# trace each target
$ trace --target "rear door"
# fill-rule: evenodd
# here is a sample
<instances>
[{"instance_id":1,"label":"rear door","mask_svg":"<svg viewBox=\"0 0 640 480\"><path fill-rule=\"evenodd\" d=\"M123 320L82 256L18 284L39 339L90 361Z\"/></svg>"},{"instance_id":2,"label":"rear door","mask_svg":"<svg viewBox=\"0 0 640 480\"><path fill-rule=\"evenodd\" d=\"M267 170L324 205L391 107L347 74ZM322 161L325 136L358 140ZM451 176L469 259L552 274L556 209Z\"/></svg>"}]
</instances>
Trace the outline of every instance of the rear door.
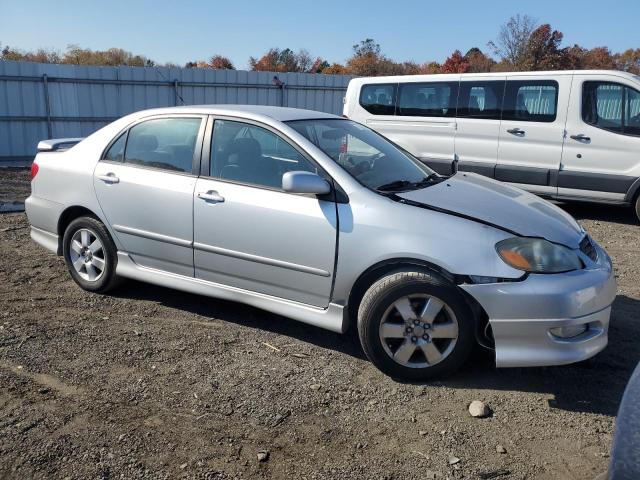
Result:
<instances>
[{"instance_id":1,"label":"rear door","mask_svg":"<svg viewBox=\"0 0 640 480\"><path fill-rule=\"evenodd\" d=\"M640 85L624 77L596 75L586 72L574 74L566 128L567 133L558 180L558 195L563 197L595 199L600 201L621 202L628 200L627 193L638 176L640 167Z\"/></svg>"},{"instance_id":2,"label":"rear door","mask_svg":"<svg viewBox=\"0 0 640 480\"><path fill-rule=\"evenodd\" d=\"M467 79L463 76L460 82L457 109L457 128L455 136L455 154L461 171L470 171L494 178L497 160L501 118L501 111L506 75L491 75L478 80L477 78Z\"/></svg>"},{"instance_id":3,"label":"rear door","mask_svg":"<svg viewBox=\"0 0 640 480\"><path fill-rule=\"evenodd\" d=\"M115 140L98 163L94 172L94 186L99 203L110 225L124 249L138 265L189 276L193 276L193 193L196 182L195 165L199 160L201 141L204 130L202 116L185 115L181 116L165 116L147 119L136 124Z\"/></svg>"},{"instance_id":4,"label":"rear door","mask_svg":"<svg viewBox=\"0 0 640 480\"><path fill-rule=\"evenodd\" d=\"M324 308L329 302L336 258L337 226L336 202L311 195L292 194L282 191L282 175L288 171L309 171L322 173L312 161L290 142L277 132L264 125L232 119L215 119L212 138L205 151L210 149L203 166L203 175L197 181L194 200L194 248L195 276L204 280Z\"/></svg>"},{"instance_id":5,"label":"rear door","mask_svg":"<svg viewBox=\"0 0 640 480\"><path fill-rule=\"evenodd\" d=\"M520 76L507 77L500 133L497 165L495 171L495 179L512 183L535 193L552 196L556 195L556 178L560 165L567 108L571 86L571 74L552 77Z\"/></svg>"}]
</instances>

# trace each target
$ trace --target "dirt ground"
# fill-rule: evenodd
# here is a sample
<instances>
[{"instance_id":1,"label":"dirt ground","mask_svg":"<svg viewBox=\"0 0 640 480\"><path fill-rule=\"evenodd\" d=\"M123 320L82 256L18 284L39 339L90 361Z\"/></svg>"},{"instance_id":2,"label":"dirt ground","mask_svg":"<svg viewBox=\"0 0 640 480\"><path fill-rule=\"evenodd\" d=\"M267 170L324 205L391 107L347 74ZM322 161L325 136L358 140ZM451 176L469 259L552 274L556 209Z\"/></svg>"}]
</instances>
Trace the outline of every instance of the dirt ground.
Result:
<instances>
[{"instance_id":1,"label":"dirt ground","mask_svg":"<svg viewBox=\"0 0 640 480\"><path fill-rule=\"evenodd\" d=\"M591 363L563 367L495 370L490 354L478 352L457 375L444 381L421 385L397 383L379 372L365 359L354 334L342 336L234 303L205 298L129 281L108 297L84 292L72 282L61 260L30 241L25 214L0 214L0 478L187 478L210 479L254 478L331 479L591 479L606 469L617 408L626 383L640 356L638 325L640 318L640 228L628 210L588 205L568 205L568 209L613 256L620 288L613 308L609 347ZM494 414L486 419L471 418L466 407L476 399L488 403Z\"/></svg>"},{"instance_id":2,"label":"dirt ground","mask_svg":"<svg viewBox=\"0 0 640 480\"><path fill-rule=\"evenodd\" d=\"M0 168L0 203L24 202L25 198L30 194L30 174L28 169Z\"/></svg>"}]
</instances>

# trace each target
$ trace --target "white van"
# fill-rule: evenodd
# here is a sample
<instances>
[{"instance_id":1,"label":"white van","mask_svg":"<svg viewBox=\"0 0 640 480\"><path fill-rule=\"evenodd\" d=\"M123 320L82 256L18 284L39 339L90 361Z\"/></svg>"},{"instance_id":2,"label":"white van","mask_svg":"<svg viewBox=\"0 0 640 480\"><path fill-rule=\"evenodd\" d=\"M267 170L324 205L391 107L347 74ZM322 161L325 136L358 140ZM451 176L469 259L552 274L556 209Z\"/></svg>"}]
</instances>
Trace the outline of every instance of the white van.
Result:
<instances>
[{"instance_id":1,"label":"white van","mask_svg":"<svg viewBox=\"0 0 640 480\"><path fill-rule=\"evenodd\" d=\"M426 75L359 78L350 81L345 99L344 115L376 130L413 154L439 173L449 175L456 169L470 171L513 184L524 189L548 198L601 202L635 207L636 214L640 217L640 77L620 71L551 71L535 72Z\"/></svg>"}]
</instances>

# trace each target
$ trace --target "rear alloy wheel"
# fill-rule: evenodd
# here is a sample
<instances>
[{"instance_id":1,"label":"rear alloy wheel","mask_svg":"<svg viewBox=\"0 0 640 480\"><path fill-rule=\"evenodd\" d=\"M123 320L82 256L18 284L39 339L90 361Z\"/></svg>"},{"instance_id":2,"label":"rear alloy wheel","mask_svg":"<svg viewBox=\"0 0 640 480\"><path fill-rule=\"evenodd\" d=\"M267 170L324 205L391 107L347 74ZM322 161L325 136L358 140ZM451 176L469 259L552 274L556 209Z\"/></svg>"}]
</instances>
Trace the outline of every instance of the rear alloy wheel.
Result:
<instances>
[{"instance_id":1,"label":"rear alloy wheel","mask_svg":"<svg viewBox=\"0 0 640 480\"><path fill-rule=\"evenodd\" d=\"M383 372L395 378L420 381L453 373L466 359L474 346L474 316L466 301L456 287L437 275L427 271L400 271L388 275L374 283L364 295L358 313L358 332L365 354Z\"/></svg>"},{"instance_id":2,"label":"rear alloy wheel","mask_svg":"<svg viewBox=\"0 0 640 480\"><path fill-rule=\"evenodd\" d=\"M116 284L115 270L116 266L116 248L105 226L98 220L92 217L80 217L70 223L65 232L63 240L63 255L69 271L72 277L83 289L96 292L106 292Z\"/></svg>"},{"instance_id":3,"label":"rear alloy wheel","mask_svg":"<svg viewBox=\"0 0 640 480\"><path fill-rule=\"evenodd\" d=\"M83 228L76 231L71 238L70 252L70 259L73 267L81 278L87 281L93 282L98 281L103 274L105 269L105 255L104 248L96 233L86 228Z\"/></svg>"}]
</instances>

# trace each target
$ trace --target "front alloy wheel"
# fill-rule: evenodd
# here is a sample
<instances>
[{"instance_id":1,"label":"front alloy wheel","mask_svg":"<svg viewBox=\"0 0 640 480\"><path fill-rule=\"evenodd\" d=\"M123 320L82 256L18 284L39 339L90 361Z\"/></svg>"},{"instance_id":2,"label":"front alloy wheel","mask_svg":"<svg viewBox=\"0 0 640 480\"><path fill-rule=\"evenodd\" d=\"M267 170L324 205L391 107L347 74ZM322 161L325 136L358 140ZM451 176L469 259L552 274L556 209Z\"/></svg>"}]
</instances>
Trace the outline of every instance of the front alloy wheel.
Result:
<instances>
[{"instance_id":1,"label":"front alloy wheel","mask_svg":"<svg viewBox=\"0 0 640 480\"><path fill-rule=\"evenodd\" d=\"M420 381L452 373L466 360L474 345L475 318L471 309L457 287L435 273L428 271L403 270L389 274L375 282L364 294L358 310L358 332L363 349L368 358L383 372L395 378Z\"/></svg>"},{"instance_id":2,"label":"front alloy wheel","mask_svg":"<svg viewBox=\"0 0 640 480\"><path fill-rule=\"evenodd\" d=\"M385 351L394 361L403 366L411 368L423 368L435 365L447 358L454 349L458 336L458 322L455 314L448 305L438 298L425 294L417 294L402 297L394 302L385 312L379 330L381 343Z\"/></svg>"}]
</instances>

